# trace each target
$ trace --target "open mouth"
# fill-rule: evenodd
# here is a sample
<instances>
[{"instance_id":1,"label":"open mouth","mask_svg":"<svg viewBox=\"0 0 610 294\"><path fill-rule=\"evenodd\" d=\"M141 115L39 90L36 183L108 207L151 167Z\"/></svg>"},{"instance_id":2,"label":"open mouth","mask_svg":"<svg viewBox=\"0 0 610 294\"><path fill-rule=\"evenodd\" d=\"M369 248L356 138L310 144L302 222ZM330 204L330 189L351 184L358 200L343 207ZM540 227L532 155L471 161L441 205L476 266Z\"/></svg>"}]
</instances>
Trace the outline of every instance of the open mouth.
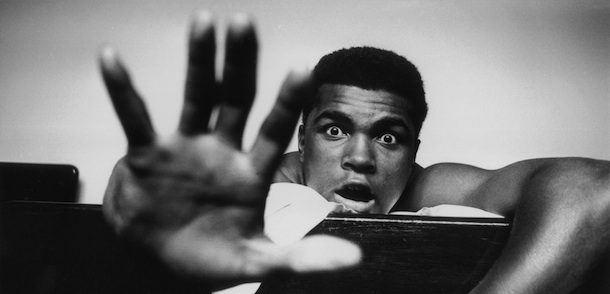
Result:
<instances>
[{"instance_id":1,"label":"open mouth","mask_svg":"<svg viewBox=\"0 0 610 294\"><path fill-rule=\"evenodd\" d=\"M340 189L334 192L344 198L356 201L367 202L375 198L374 197L369 187L363 185L355 184L351 184L345 186Z\"/></svg>"}]
</instances>

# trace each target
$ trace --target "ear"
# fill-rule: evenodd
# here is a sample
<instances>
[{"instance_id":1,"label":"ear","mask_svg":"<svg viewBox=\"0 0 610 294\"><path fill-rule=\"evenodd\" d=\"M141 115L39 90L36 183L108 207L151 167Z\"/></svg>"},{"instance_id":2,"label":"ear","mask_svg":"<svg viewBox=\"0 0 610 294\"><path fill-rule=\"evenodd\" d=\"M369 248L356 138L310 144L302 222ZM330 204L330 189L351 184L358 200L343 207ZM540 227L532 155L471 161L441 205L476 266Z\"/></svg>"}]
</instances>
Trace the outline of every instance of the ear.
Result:
<instances>
[{"instance_id":1,"label":"ear","mask_svg":"<svg viewBox=\"0 0 610 294\"><path fill-rule=\"evenodd\" d=\"M304 146L305 134L304 125L300 125L298 131L298 145L299 159L301 163L303 162L304 150Z\"/></svg>"}]
</instances>

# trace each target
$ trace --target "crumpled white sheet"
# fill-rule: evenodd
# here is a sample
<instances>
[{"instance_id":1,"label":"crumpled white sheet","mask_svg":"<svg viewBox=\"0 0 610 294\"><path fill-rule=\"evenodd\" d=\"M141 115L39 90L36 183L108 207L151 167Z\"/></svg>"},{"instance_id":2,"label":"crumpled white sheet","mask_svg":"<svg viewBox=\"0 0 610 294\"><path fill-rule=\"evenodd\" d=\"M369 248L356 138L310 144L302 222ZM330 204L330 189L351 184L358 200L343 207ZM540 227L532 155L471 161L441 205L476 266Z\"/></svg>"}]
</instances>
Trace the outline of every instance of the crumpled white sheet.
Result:
<instances>
[{"instance_id":1,"label":"crumpled white sheet","mask_svg":"<svg viewBox=\"0 0 610 294\"><path fill-rule=\"evenodd\" d=\"M289 244L297 241L301 239L313 228L317 225L331 212L336 210L340 205L336 203L329 202L321 195L309 187L297 184L287 183L276 183L271 186L266 203L265 214L264 213L265 225L264 232L271 240L277 244Z\"/></svg>"},{"instance_id":2,"label":"crumpled white sheet","mask_svg":"<svg viewBox=\"0 0 610 294\"><path fill-rule=\"evenodd\" d=\"M493 218L503 218L503 216L496 214L480 209L472 207L457 205L445 204L432 207L425 207L416 212L400 211L391 212L390 215L416 215L423 216L446 217L470 217Z\"/></svg>"}]
</instances>

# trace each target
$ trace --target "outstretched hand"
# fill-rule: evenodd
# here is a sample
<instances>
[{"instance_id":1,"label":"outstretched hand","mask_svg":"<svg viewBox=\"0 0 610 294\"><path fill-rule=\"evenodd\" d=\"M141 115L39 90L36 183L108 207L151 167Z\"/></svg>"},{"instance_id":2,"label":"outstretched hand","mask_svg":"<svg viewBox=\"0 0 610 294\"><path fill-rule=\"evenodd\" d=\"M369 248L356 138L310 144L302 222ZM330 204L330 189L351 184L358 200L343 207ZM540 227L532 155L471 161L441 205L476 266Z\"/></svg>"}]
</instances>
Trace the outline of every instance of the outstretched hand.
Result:
<instances>
[{"instance_id":1,"label":"outstretched hand","mask_svg":"<svg viewBox=\"0 0 610 294\"><path fill-rule=\"evenodd\" d=\"M104 215L119 235L155 253L162 262L180 274L212 281L236 280L243 281L257 280L275 271L307 272L332 270L357 264L361 257L360 249L350 242L327 236L308 237L293 245L276 246L263 235L263 216L266 196L274 174L298 120L302 102L311 92L308 72L294 72L288 75L281 89L276 103L261 127L260 132L250 152L241 152L241 140L247 117L254 99L256 82L257 40L252 22L246 16L237 16L228 25L222 82L217 81L214 67L216 46L214 24L210 14L202 13L196 16L191 27L184 104L178 131L169 137L161 138L156 135L142 100L135 90L123 65L113 47L105 46L100 55L100 64L105 83L128 140L127 155L118 162L111 176L104 200ZM219 108L219 114L212 130L210 120L214 108Z\"/></svg>"}]
</instances>

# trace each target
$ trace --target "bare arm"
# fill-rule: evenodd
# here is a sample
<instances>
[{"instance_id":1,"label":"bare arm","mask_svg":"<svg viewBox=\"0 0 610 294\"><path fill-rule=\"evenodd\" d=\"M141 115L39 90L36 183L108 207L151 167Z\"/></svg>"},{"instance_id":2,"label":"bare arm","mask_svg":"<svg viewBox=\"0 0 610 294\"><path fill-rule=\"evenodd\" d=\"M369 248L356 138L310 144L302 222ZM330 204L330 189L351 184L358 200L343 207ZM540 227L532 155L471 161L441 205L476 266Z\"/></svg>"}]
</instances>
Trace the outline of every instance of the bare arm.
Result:
<instances>
[{"instance_id":1,"label":"bare arm","mask_svg":"<svg viewBox=\"0 0 610 294\"><path fill-rule=\"evenodd\" d=\"M108 221L119 235L155 255L166 265L181 275L205 282L240 282L259 279L275 271L307 272L332 270L356 264L360 258L360 249L351 243L331 237L313 236L289 246L277 246L263 236L263 215L266 196L275 171L296 124L304 96L310 94L309 77L307 72L290 74L283 85L275 105L263 124L254 146L250 152L241 151L241 139L246 119L254 98L256 79L257 40L251 20L241 15L229 22L222 83L217 81L214 67L216 47L213 22L210 14L202 13L194 19L190 34L188 68L183 110L178 131L168 138L159 138L155 133L142 100L133 87L126 71L113 48L107 46L100 55L100 64L105 83L126 135L129 147L126 156L118 162L111 176L105 196L103 208ZM209 129L211 112L215 107L219 107L220 113L214 129Z\"/></svg>"},{"instance_id":2,"label":"bare arm","mask_svg":"<svg viewBox=\"0 0 610 294\"><path fill-rule=\"evenodd\" d=\"M610 162L579 158L563 158L559 159L541 159L519 162L498 170L485 170L470 166L455 164L441 164L428 168L411 188L411 201L403 201L403 207L413 209L447 203L466 205L476 207L507 216L513 216L513 228L505 249L491 270L472 293L569 293L587 280L587 276L595 267L598 260L608 249L610 237Z\"/></svg>"},{"instance_id":3,"label":"bare arm","mask_svg":"<svg viewBox=\"0 0 610 294\"><path fill-rule=\"evenodd\" d=\"M516 186L520 191L507 191L507 196L518 195L515 208L513 226L508 242L502 254L481 283L474 289L472 293L570 293L587 281L588 275L594 270L601 256L607 252L610 239L610 163L606 161L599 161L587 159L558 159L539 162L522 174L514 173L508 178L502 178L501 171L486 183L488 191L503 195L492 186L514 179L523 185ZM506 203L500 199L499 203Z\"/></svg>"}]
</instances>

